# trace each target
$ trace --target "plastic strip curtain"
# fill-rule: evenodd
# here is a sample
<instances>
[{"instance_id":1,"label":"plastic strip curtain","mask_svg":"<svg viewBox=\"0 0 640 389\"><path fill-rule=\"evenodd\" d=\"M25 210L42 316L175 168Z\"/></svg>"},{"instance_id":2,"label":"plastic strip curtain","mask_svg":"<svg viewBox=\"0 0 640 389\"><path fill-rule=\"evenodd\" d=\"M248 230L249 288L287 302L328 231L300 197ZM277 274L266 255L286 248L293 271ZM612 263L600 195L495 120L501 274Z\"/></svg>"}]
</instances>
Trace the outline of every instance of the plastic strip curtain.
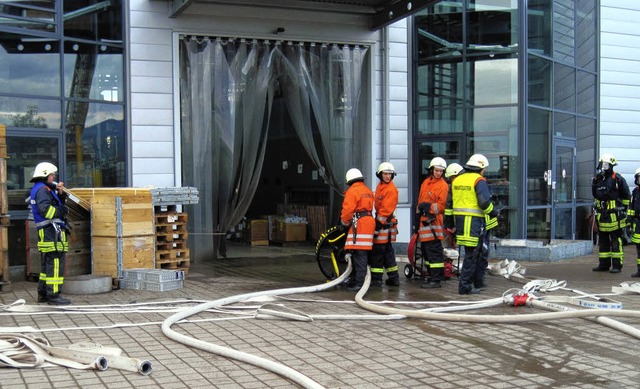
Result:
<instances>
[{"instance_id":1,"label":"plastic strip curtain","mask_svg":"<svg viewBox=\"0 0 640 389\"><path fill-rule=\"evenodd\" d=\"M191 213L190 220L195 251L192 255L193 259L217 257L216 241L221 242L220 254L224 255L224 233L241 220L251 203L257 187L263 162L276 76L282 87L283 96L296 131L310 158L327 184L334 189L332 200L343 186L341 177L347 169L363 163L366 143L366 105L360 104L364 61L368 48L338 45L287 43L272 43L256 40L184 37L180 42L181 68L182 147L183 182L199 188L201 201Z\"/></svg>"}]
</instances>

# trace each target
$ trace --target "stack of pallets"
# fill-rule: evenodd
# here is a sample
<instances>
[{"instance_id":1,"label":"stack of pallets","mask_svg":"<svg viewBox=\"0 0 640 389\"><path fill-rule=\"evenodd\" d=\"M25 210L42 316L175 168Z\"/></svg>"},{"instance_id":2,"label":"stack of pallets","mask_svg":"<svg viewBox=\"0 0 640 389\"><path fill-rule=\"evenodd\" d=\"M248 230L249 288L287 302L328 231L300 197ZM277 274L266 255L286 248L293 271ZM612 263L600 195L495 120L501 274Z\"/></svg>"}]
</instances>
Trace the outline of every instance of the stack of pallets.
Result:
<instances>
[{"instance_id":1,"label":"stack of pallets","mask_svg":"<svg viewBox=\"0 0 640 389\"><path fill-rule=\"evenodd\" d=\"M155 242L155 269L178 270L188 274L190 263L190 252L188 246L188 234L187 230L188 214L181 209L183 205L198 203L198 189L191 187L176 187L172 188L151 188L154 208Z\"/></svg>"}]
</instances>

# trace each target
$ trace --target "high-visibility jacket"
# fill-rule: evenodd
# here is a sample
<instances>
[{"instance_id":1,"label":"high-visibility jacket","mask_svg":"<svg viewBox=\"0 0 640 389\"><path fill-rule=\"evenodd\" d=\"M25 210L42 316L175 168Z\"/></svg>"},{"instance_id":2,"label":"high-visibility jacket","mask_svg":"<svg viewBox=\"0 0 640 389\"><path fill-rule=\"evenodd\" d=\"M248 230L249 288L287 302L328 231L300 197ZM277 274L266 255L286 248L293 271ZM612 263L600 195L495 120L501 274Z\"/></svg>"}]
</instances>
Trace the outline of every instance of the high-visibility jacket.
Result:
<instances>
[{"instance_id":1,"label":"high-visibility jacket","mask_svg":"<svg viewBox=\"0 0 640 389\"><path fill-rule=\"evenodd\" d=\"M475 247L478 243L480 236L484 234L487 228L487 223L486 216L492 214L494 209L494 205L491 201L491 194L486 179L476 172L470 171L459 175L452 184L453 213L456 220L456 241L459 245ZM492 215L491 220L492 228L497 226L497 219Z\"/></svg>"},{"instance_id":2,"label":"high-visibility jacket","mask_svg":"<svg viewBox=\"0 0 640 389\"><path fill-rule=\"evenodd\" d=\"M350 250L371 250L373 245L373 240L375 228L375 221L372 214L374 203L374 193L361 181L352 183L345 193L341 214L341 221L344 226L350 225L345 244L345 249Z\"/></svg>"},{"instance_id":3,"label":"high-visibility jacket","mask_svg":"<svg viewBox=\"0 0 640 389\"><path fill-rule=\"evenodd\" d=\"M44 253L51 252L67 252L68 248L66 219L67 209L64 203L64 198L59 197L55 190L52 189L42 182L38 182L34 184L30 193L30 205L39 238L37 246L39 251Z\"/></svg>"},{"instance_id":4,"label":"high-visibility jacket","mask_svg":"<svg viewBox=\"0 0 640 389\"><path fill-rule=\"evenodd\" d=\"M443 221L443 216L445 211L449 188L448 184L442 177L438 178L430 176L423 181L419 192L417 213L421 213L419 206L422 203L430 203L429 211L430 215L421 214L418 232L420 242L425 242L435 240L444 240Z\"/></svg>"},{"instance_id":5,"label":"high-visibility jacket","mask_svg":"<svg viewBox=\"0 0 640 389\"><path fill-rule=\"evenodd\" d=\"M398 201L398 191L393 181L386 183L382 179L376 187L375 196L375 211L376 229L374 237L374 244L385 244L389 242L395 242L397 234L397 220L394 214Z\"/></svg>"},{"instance_id":6,"label":"high-visibility jacket","mask_svg":"<svg viewBox=\"0 0 640 389\"><path fill-rule=\"evenodd\" d=\"M592 179L592 193L594 197L594 203L597 213L598 230L604 232L611 232L626 227L626 219L624 214L630 202L630 193L628 185L621 175L614 172L607 171L602 175L598 175Z\"/></svg>"}]
</instances>

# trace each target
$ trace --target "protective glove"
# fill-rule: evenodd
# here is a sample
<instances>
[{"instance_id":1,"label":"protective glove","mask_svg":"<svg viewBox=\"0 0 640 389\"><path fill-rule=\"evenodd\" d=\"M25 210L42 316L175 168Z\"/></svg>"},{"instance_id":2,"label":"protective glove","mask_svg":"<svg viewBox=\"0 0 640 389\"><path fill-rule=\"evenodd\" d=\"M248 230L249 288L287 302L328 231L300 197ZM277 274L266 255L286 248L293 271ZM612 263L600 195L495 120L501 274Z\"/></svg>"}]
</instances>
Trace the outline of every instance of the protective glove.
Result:
<instances>
[{"instance_id":1,"label":"protective glove","mask_svg":"<svg viewBox=\"0 0 640 389\"><path fill-rule=\"evenodd\" d=\"M380 230L384 229L384 224L378 220L376 220L375 223L375 229L376 231L380 231Z\"/></svg>"},{"instance_id":2,"label":"protective glove","mask_svg":"<svg viewBox=\"0 0 640 389\"><path fill-rule=\"evenodd\" d=\"M418 209L422 214L426 214L431 213L431 203L427 202L423 202L418 205Z\"/></svg>"},{"instance_id":3,"label":"protective glove","mask_svg":"<svg viewBox=\"0 0 640 389\"><path fill-rule=\"evenodd\" d=\"M345 225L341 222L337 227L339 232L344 233L348 232L349 229L349 225Z\"/></svg>"},{"instance_id":4,"label":"protective glove","mask_svg":"<svg viewBox=\"0 0 640 389\"><path fill-rule=\"evenodd\" d=\"M493 218L497 218L500 212L499 210L494 207L492 211L489 214L490 217Z\"/></svg>"}]
</instances>

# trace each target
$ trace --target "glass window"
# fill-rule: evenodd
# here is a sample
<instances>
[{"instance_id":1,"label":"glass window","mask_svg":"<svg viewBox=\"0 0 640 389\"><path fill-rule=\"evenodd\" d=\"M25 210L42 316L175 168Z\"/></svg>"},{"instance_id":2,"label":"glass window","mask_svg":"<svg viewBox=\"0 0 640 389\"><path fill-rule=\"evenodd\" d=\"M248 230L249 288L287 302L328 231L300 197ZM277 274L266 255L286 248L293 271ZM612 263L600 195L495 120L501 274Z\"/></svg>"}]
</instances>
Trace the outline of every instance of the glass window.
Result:
<instances>
[{"instance_id":1,"label":"glass window","mask_svg":"<svg viewBox=\"0 0 640 389\"><path fill-rule=\"evenodd\" d=\"M551 101L551 76L552 62L546 59L528 54L528 73L528 103L546 107L550 107Z\"/></svg>"},{"instance_id":2,"label":"glass window","mask_svg":"<svg viewBox=\"0 0 640 389\"><path fill-rule=\"evenodd\" d=\"M0 92L5 93L48 96L60 96L60 74L59 41L5 33L0 33L0 64Z\"/></svg>"},{"instance_id":3,"label":"glass window","mask_svg":"<svg viewBox=\"0 0 640 389\"><path fill-rule=\"evenodd\" d=\"M528 201L528 205L545 205L549 204L549 190L550 190L548 173L549 165L549 139L551 128L551 111L547 111L531 108L528 110L527 157L527 181L526 186Z\"/></svg>"},{"instance_id":4,"label":"glass window","mask_svg":"<svg viewBox=\"0 0 640 389\"><path fill-rule=\"evenodd\" d=\"M105 45L95 45L77 42L68 41L65 43L64 72L65 96L75 98L108 101L123 101L124 97L123 84L123 52L122 48Z\"/></svg>"},{"instance_id":5,"label":"glass window","mask_svg":"<svg viewBox=\"0 0 640 389\"><path fill-rule=\"evenodd\" d=\"M122 21L123 21L121 0L101 1L93 0L64 1L64 36L69 37L80 38L105 42L122 42Z\"/></svg>"},{"instance_id":6,"label":"glass window","mask_svg":"<svg viewBox=\"0 0 640 389\"><path fill-rule=\"evenodd\" d=\"M35 166L41 162L50 162L59 167L58 142L58 138L36 137L23 137L7 136L7 153L9 157L7 160L7 187L9 190L18 189L30 189L33 184L30 181L32 177ZM22 197L20 202L24 207L24 197ZM20 195L24 195L23 190Z\"/></svg>"},{"instance_id":7,"label":"glass window","mask_svg":"<svg viewBox=\"0 0 640 389\"><path fill-rule=\"evenodd\" d=\"M464 75L462 62L452 62L448 61L446 62L419 64L417 70L416 87L417 85L418 103L420 108L427 108L462 105L464 96Z\"/></svg>"},{"instance_id":8,"label":"glass window","mask_svg":"<svg viewBox=\"0 0 640 389\"><path fill-rule=\"evenodd\" d=\"M550 225L551 213L551 208L546 208L544 209L529 209L527 212L527 234L526 238L531 239L543 240L548 241L551 237Z\"/></svg>"},{"instance_id":9,"label":"glass window","mask_svg":"<svg viewBox=\"0 0 640 389\"><path fill-rule=\"evenodd\" d=\"M414 18L414 23L417 39L417 60L423 60L427 59L442 60L449 58L459 58L463 51L462 14L462 4L452 2L444 1L428 7L424 10L416 14Z\"/></svg>"},{"instance_id":10,"label":"glass window","mask_svg":"<svg viewBox=\"0 0 640 389\"><path fill-rule=\"evenodd\" d=\"M463 132L463 109L452 109L429 110L417 111L417 118L418 122L417 129L417 134L434 135L450 134Z\"/></svg>"},{"instance_id":11,"label":"glass window","mask_svg":"<svg viewBox=\"0 0 640 389\"><path fill-rule=\"evenodd\" d=\"M470 70L468 83L470 87L469 102L473 105L487 105L510 104L516 104L518 100L518 69L517 58L507 54L503 59L498 57L489 59L476 57L470 57L468 62Z\"/></svg>"},{"instance_id":12,"label":"glass window","mask_svg":"<svg viewBox=\"0 0 640 389\"><path fill-rule=\"evenodd\" d=\"M496 53L515 52L517 48L518 23L517 0L476 0L469 3L467 13L468 24L467 28L468 40L467 49L469 56L478 53Z\"/></svg>"},{"instance_id":13,"label":"glass window","mask_svg":"<svg viewBox=\"0 0 640 389\"><path fill-rule=\"evenodd\" d=\"M0 4L0 26L14 28L23 28L29 30L34 30L44 32L56 32L56 22L55 13L49 10L41 8L35 8L25 7L15 4ZM43 7L48 6L47 2L44 2Z\"/></svg>"},{"instance_id":14,"label":"glass window","mask_svg":"<svg viewBox=\"0 0 640 389\"><path fill-rule=\"evenodd\" d=\"M491 182L491 179L496 180L509 180L509 171L512 167L508 165L511 156L517 156L517 107L500 107L498 108L477 108L469 110L469 126L470 130L468 147L469 155L476 153L480 153L486 156L489 161L489 166L485 173L485 177ZM518 169L513 169L515 175Z\"/></svg>"},{"instance_id":15,"label":"glass window","mask_svg":"<svg viewBox=\"0 0 640 389\"><path fill-rule=\"evenodd\" d=\"M554 132L555 136L567 137L574 138L576 133L575 128L576 120L574 115L564 114L565 113L554 112Z\"/></svg>"},{"instance_id":16,"label":"glass window","mask_svg":"<svg viewBox=\"0 0 640 389\"><path fill-rule=\"evenodd\" d=\"M125 141L124 110L123 105L90 103L79 103L69 102L67 106L68 115L66 144L67 154L67 180L70 186L92 187L109 186L118 187L125 186L125 155L126 145ZM84 117L84 121L80 120Z\"/></svg>"},{"instance_id":17,"label":"glass window","mask_svg":"<svg viewBox=\"0 0 640 389\"><path fill-rule=\"evenodd\" d=\"M461 151L460 149L461 145L459 140L429 140L429 141L418 142L419 180L418 184L419 186L426 177L430 162L435 157L443 157L448 164L455 162L461 163L460 161Z\"/></svg>"},{"instance_id":18,"label":"glass window","mask_svg":"<svg viewBox=\"0 0 640 389\"><path fill-rule=\"evenodd\" d=\"M577 84L576 88L577 98L577 112L585 115L596 116L596 105L597 101L596 90L596 74L588 73L583 71L577 70Z\"/></svg>"},{"instance_id":19,"label":"glass window","mask_svg":"<svg viewBox=\"0 0 640 389\"><path fill-rule=\"evenodd\" d=\"M551 0L528 0L528 48L529 52L534 52L540 55L550 56L551 50L552 21L551 14Z\"/></svg>"},{"instance_id":20,"label":"glass window","mask_svg":"<svg viewBox=\"0 0 640 389\"><path fill-rule=\"evenodd\" d=\"M575 62L574 54L575 46L574 7L574 0L554 0L554 59L573 66Z\"/></svg>"},{"instance_id":21,"label":"glass window","mask_svg":"<svg viewBox=\"0 0 640 389\"><path fill-rule=\"evenodd\" d=\"M567 111L575 112L575 91L576 89L575 72L574 68L555 63L554 66L554 108Z\"/></svg>"},{"instance_id":22,"label":"glass window","mask_svg":"<svg viewBox=\"0 0 640 389\"><path fill-rule=\"evenodd\" d=\"M597 32L596 13L596 0L579 0L575 2L576 12L576 65L587 70L592 71L596 71L598 36Z\"/></svg>"},{"instance_id":23,"label":"glass window","mask_svg":"<svg viewBox=\"0 0 640 389\"><path fill-rule=\"evenodd\" d=\"M60 100L33 99L12 97L0 97L0 123L4 124L8 127L37 128L43 129L47 128L52 129L59 129L61 125L61 117Z\"/></svg>"},{"instance_id":24,"label":"glass window","mask_svg":"<svg viewBox=\"0 0 640 389\"><path fill-rule=\"evenodd\" d=\"M595 172L595 163L594 159L596 140L596 119L578 117L577 122L577 202L591 202L593 199L591 189L591 180Z\"/></svg>"}]
</instances>

